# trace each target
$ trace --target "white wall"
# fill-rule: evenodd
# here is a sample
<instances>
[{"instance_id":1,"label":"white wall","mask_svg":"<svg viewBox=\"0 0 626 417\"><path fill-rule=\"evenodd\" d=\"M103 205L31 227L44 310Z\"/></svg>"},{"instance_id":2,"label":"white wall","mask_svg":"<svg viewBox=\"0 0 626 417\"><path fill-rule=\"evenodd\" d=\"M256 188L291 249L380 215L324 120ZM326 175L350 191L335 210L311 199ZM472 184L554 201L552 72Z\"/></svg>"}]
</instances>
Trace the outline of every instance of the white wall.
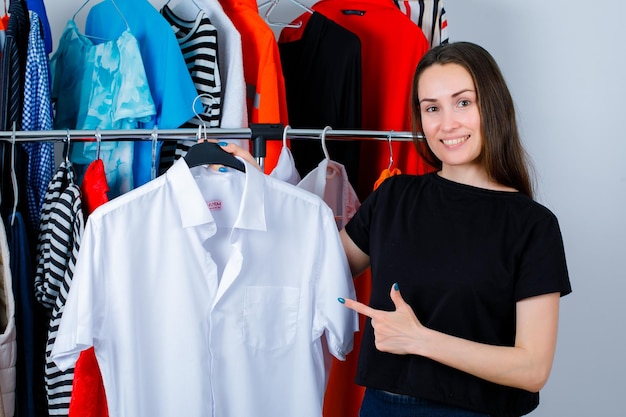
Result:
<instances>
[{"instance_id":1,"label":"white wall","mask_svg":"<svg viewBox=\"0 0 626 417\"><path fill-rule=\"evenodd\" d=\"M623 403L626 386L625 331L626 309L622 300L626 291L626 134L621 122L626 120L626 82L624 78L626 33L621 26L626 14L626 4L618 0L609 0L591 5L581 0L444 0L449 20L449 34L452 41L463 40L473 41L487 48L500 64L516 102L522 135L536 166L539 182L538 200L555 212L561 223L574 293L562 299L561 325L556 359L550 381L542 392L541 405L532 415L537 417L550 416L586 417L591 416L622 417L626 414ZM56 44L66 22L82 4L83 0L46 0ZM285 16L295 16L301 12L290 7ZM79 28L87 13L85 8L78 16ZM150 0L158 7L166 1ZM275 20L282 16L279 5ZM281 0L286 9L290 1Z\"/></svg>"}]
</instances>

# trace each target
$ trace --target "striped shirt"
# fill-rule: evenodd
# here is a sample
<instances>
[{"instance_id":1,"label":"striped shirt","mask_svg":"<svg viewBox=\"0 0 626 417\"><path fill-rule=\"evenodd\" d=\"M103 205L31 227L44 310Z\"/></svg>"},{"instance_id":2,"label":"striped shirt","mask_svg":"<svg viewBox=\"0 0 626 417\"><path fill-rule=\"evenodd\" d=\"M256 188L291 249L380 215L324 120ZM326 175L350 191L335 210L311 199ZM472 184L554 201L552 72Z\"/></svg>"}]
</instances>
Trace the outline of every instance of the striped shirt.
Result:
<instances>
[{"instance_id":1,"label":"striped shirt","mask_svg":"<svg viewBox=\"0 0 626 417\"><path fill-rule=\"evenodd\" d=\"M194 118L185 123L183 127L195 127L204 125L208 128L220 128L222 101L222 88L218 62L218 31L209 18L203 11L199 11L194 21L185 20L175 14L167 5L161 9L161 13L171 26L174 32L193 82L198 94L197 100L201 102L203 111ZM175 151L175 160L185 155L191 146L197 142L194 140L178 141Z\"/></svg>"},{"instance_id":2,"label":"striped shirt","mask_svg":"<svg viewBox=\"0 0 626 417\"><path fill-rule=\"evenodd\" d=\"M45 381L50 415L68 415L73 379L73 367L65 371L60 371L56 365L49 357L54 343L72 278L76 259L84 226L84 220L81 206L80 189L74 182L74 173L70 163L62 162L49 185L44 201L36 253L35 294L36 298L50 313L50 319L46 349L46 358Z\"/></svg>"},{"instance_id":3,"label":"striped shirt","mask_svg":"<svg viewBox=\"0 0 626 417\"><path fill-rule=\"evenodd\" d=\"M414 22L423 30L424 34L431 47L450 42L447 31L448 22L442 0L393 0L396 5L410 20Z\"/></svg>"}]
</instances>

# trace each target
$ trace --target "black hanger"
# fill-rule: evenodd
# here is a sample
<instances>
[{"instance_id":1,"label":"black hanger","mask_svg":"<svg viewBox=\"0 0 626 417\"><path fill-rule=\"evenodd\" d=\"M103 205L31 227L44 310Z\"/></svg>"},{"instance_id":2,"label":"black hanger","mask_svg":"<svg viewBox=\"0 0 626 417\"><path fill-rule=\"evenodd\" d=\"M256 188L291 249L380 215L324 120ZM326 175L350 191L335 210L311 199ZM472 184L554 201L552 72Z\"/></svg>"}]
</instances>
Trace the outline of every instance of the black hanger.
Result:
<instances>
[{"instance_id":1,"label":"black hanger","mask_svg":"<svg viewBox=\"0 0 626 417\"><path fill-rule=\"evenodd\" d=\"M217 143L205 141L193 145L188 151L184 157L187 164L190 168L201 165L216 164L227 166L236 169L245 173L245 166L243 162L221 148Z\"/></svg>"}]
</instances>

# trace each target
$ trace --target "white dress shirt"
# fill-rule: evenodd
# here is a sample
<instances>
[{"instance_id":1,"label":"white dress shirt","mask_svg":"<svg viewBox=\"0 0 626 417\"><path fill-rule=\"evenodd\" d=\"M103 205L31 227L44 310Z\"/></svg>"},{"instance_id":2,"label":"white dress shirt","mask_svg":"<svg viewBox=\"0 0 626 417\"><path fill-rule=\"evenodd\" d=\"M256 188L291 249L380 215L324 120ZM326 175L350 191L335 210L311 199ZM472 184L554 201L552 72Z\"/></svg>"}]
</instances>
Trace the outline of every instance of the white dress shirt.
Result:
<instances>
[{"instance_id":1,"label":"white dress shirt","mask_svg":"<svg viewBox=\"0 0 626 417\"><path fill-rule=\"evenodd\" d=\"M291 416L320 417L330 362L328 352L341 360L352 349L353 335L358 327L357 315L336 301L338 297L355 297L350 273L331 210L318 196L268 176L246 163L246 173L231 169L221 172L202 166L189 169L182 157L162 176L97 208L87 221L73 279L52 355L61 370L74 364L80 351L94 345L106 392L109 416L192 417Z\"/></svg>"}]
</instances>

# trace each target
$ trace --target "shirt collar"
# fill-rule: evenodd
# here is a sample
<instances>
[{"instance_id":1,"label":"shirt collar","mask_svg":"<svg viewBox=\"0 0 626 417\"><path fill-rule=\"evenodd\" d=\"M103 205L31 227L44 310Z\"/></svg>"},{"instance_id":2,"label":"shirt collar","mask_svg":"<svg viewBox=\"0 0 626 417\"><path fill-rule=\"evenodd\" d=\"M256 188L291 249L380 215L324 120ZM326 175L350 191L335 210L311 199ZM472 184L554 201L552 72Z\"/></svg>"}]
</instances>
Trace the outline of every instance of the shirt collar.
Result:
<instances>
[{"instance_id":1,"label":"shirt collar","mask_svg":"<svg viewBox=\"0 0 626 417\"><path fill-rule=\"evenodd\" d=\"M184 158L179 158L166 173L173 190L175 200L179 210L183 227L194 227L209 223L214 223L214 219L190 170ZM240 209L234 227L244 229L266 231L265 200L265 175L247 161L243 160L245 167L245 181Z\"/></svg>"}]
</instances>

